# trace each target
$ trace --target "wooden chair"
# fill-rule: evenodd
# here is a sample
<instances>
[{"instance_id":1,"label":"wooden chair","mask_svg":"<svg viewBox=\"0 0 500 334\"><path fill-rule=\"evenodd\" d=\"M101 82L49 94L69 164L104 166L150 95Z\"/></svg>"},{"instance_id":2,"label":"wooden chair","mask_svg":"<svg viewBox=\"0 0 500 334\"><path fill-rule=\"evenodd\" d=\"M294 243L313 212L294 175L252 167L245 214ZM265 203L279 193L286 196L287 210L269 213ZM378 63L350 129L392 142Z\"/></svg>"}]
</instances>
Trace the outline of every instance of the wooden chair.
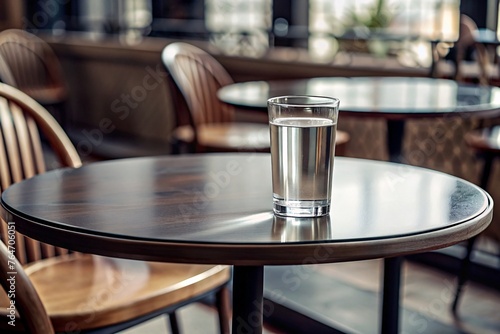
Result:
<instances>
[{"instance_id":1,"label":"wooden chair","mask_svg":"<svg viewBox=\"0 0 500 334\"><path fill-rule=\"evenodd\" d=\"M34 35L25 31L16 29L9 29L0 32L0 81L14 87L19 89L33 98L45 107L50 109L57 117L60 122L64 123L66 119L63 108L64 104L67 99L68 91L64 79L62 68L57 57L51 48L46 42Z\"/></svg>"},{"instance_id":2,"label":"wooden chair","mask_svg":"<svg viewBox=\"0 0 500 334\"><path fill-rule=\"evenodd\" d=\"M188 151L195 152L228 151L256 152L269 151L269 124L240 122L235 122L235 108L220 101L217 97L217 90L224 86L232 84L233 80L221 64L209 54L195 46L186 43L176 42L166 46L162 53L162 61L171 76L170 84L177 112L178 127L174 131L173 136L174 152L180 151L180 147L188 147ZM337 135L336 148L338 154L342 155L349 138L347 133L339 131Z\"/></svg>"},{"instance_id":3,"label":"wooden chair","mask_svg":"<svg viewBox=\"0 0 500 334\"><path fill-rule=\"evenodd\" d=\"M489 64L489 59L488 52L485 45L477 42L476 39L475 34L478 28L474 20L464 14L460 14L459 36L457 41L455 44L453 52L452 60L455 66L455 72L453 76L453 79L460 82L464 82L466 80L463 69L463 63L466 58L467 51L471 49L474 51L479 70L478 77L479 84L483 85L487 85L489 81L489 76L488 72Z\"/></svg>"},{"instance_id":4,"label":"wooden chair","mask_svg":"<svg viewBox=\"0 0 500 334\"><path fill-rule=\"evenodd\" d=\"M15 254L39 295L56 332L78 331L83 332L98 330L102 333L115 332L164 313L169 313L173 332L178 332L175 309L211 294L216 294L221 332L229 333L229 300L227 284L231 278L228 266L172 264L124 260L78 253L44 244L16 233ZM34 100L17 89L0 83L0 191L4 190L12 184L45 171L45 163L38 129L43 134L63 166L76 168L82 165L76 150L62 129L51 115ZM1 233L4 242L8 243L9 230L6 222L2 220Z\"/></svg>"},{"instance_id":5,"label":"wooden chair","mask_svg":"<svg viewBox=\"0 0 500 334\"><path fill-rule=\"evenodd\" d=\"M487 190L494 159L500 157L500 124L489 128L479 129L470 132L465 135L465 140L468 146L475 150L477 154L481 156L484 161L483 168L480 178L480 185L483 189ZM462 261L460 270L454 299L451 308L452 312L456 315L458 308L459 302L462 290L469 278L471 259L472 252L479 236L477 236L468 240L466 246L466 253Z\"/></svg>"},{"instance_id":6,"label":"wooden chair","mask_svg":"<svg viewBox=\"0 0 500 334\"><path fill-rule=\"evenodd\" d=\"M9 307L0 310L0 315L4 321L1 322L7 322L7 326L11 326L11 329L16 329L20 331L28 331L33 334L53 334L54 330L43 304L37 292L22 266L12 254L4 243L0 241L0 276L1 284L6 294L16 294L12 299L16 304L9 304ZM11 281L14 285L15 289L11 288Z\"/></svg>"},{"instance_id":7,"label":"wooden chair","mask_svg":"<svg viewBox=\"0 0 500 334\"><path fill-rule=\"evenodd\" d=\"M217 60L204 51L192 45L180 42L168 45L162 52L162 61L171 76L170 85L172 89L178 123L178 127L174 130L172 139L175 153L187 147L189 152L231 151L269 151L269 129L267 124L234 122L235 108L219 101L216 95L218 89L233 82L232 78Z\"/></svg>"}]
</instances>

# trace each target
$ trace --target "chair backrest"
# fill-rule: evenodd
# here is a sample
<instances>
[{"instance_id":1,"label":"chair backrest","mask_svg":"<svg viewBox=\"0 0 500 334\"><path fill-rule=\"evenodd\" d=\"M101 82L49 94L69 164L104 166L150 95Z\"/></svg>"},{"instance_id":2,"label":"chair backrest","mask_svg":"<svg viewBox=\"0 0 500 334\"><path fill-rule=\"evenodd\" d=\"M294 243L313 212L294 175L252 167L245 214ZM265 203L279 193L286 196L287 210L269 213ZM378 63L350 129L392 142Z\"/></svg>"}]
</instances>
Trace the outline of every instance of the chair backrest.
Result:
<instances>
[{"instance_id":1,"label":"chair backrest","mask_svg":"<svg viewBox=\"0 0 500 334\"><path fill-rule=\"evenodd\" d=\"M34 35L25 31L16 29L9 29L0 32L0 80L7 84L18 88L34 98L42 104L46 98L50 103L58 103L66 99L67 91L63 78L63 73L58 59L51 48L46 42ZM50 97L46 97L49 93Z\"/></svg>"},{"instance_id":2,"label":"chair backrest","mask_svg":"<svg viewBox=\"0 0 500 334\"><path fill-rule=\"evenodd\" d=\"M475 50L480 73L479 74L479 82L484 85L488 84L488 54L486 48L483 44L477 43L475 37L475 33L478 28L473 19L463 13L460 17L459 37L456 43L456 67L455 80L460 81L464 80L462 72L460 68L462 62L465 58L466 52L468 48L472 48Z\"/></svg>"},{"instance_id":3,"label":"chair backrest","mask_svg":"<svg viewBox=\"0 0 500 334\"><path fill-rule=\"evenodd\" d=\"M81 161L75 148L61 127L45 108L30 97L16 88L0 83L0 194L12 184L46 171L46 164L39 130L40 130L59 162L60 166L71 167L81 167ZM67 250L54 247L23 236L16 233L16 255L20 262L24 264L44 258L67 253ZM6 243L8 234L7 225L2 218L1 235Z\"/></svg>"},{"instance_id":4,"label":"chair backrest","mask_svg":"<svg viewBox=\"0 0 500 334\"><path fill-rule=\"evenodd\" d=\"M216 95L218 89L234 82L231 77L220 63L213 57L203 50L193 45L181 42L178 42L167 45L162 52L162 59L163 63L182 95L191 114L191 125L196 128L197 125L211 123L229 122L233 120L234 116L234 108L221 102ZM179 119L183 115L178 115ZM183 109L178 106L177 109Z\"/></svg>"},{"instance_id":5,"label":"chair backrest","mask_svg":"<svg viewBox=\"0 0 500 334\"><path fill-rule=\"evenodd\" d=\"M12 325L12 329L18 329L22 323L26 332L37 334L49 334L54 333L53 327L39 296L29 278L21 265L8 249L4 243L0 241L0 275L1 285L11 301L12 306L0 310L3 324L8 323L2 327L7 328ZM15 285L15 289L11 288Z\"/></svg>"}]
</instances>

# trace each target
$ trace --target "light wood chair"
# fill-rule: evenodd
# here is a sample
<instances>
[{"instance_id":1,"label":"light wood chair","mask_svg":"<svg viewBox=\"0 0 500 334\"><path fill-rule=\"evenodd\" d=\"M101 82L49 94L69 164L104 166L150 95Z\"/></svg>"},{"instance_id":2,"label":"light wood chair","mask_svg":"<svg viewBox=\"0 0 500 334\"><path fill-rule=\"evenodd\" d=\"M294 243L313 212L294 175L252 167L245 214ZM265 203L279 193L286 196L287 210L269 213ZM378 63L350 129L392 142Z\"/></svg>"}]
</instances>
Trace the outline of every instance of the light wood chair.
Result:
<instances>
[{"instance_id":1,"label":"light wood chair","mask_svg":"<svg viewBox=\"0 0 500 334\"><path fill-rule=\"evenodd\" d=\"M480 85L487 85L490 77L489 72L490 64L488 52L485 45L477 42L475 35L478 29L478 28L474 20L465 14L460 14L459 37L455 44L453 52L452 60L455 66L454 70L453 79L459 82L463 82L466 81L466 77L464 73L464 63L468 49L472 49L474 52L479 71L477 79Z\"/></svg>"},{"instance_id":2,"label":"light wood chair","mask_svg":"<svg viewBox=\"0 0 500 334\"><path fill-rule=\"evenodd\" d=\"M217 97L217 90L222 87L233 83L233 79L221 64L213 57L203 50L193 45L181 42L176 42L166 46L162 53L162 62L171 76L170 85L176 109L178 125L173 134L174 151L178 153L181 147L187 147L190 152L235 151L247 152L268 152L270 143L268 124L235 121L235 108L220 101ZM349 137L347 133L338 130L336 145L337 154L343 154Z\"/></svg>"},{"instance_id":3,"label":"light wood chair","mask_svg":"<svg viewBox=\"0 0 500 334\"><path fill-rule=\"evenodd\" d=\"M21 265L13 255L13 247L11 252L4 243L0 241L0 276L1 284L6 294L15 294L15 298L13 298L14 304L9 303L9 307L0 310L0 315L5 323L13 329L15 328L20 331L27 331L34 334L53 334L54 330L49 318L37 292L29 278Z\"/></svg>"},{"instance_id":4,"label":"light wood chair","mask_svg":"<svg viewBox=\"0 0 500 334\"><path fill-rule=\"evenodd\" d=\"M169 83L172 88L178 125L173 134L174 151L182 150L183 147L192 152L231 151L251 152L256 151L269 151L269 129L267 124L256 123L234 122L235 109L231 106L223 103L218 100L216 93L218 89L233 82L231 77L218 61L202 49L186 43L179 42L167 45L162 53L162 61L171 76Z\"/></svg>"},{"instance_id":5,"label":"light wood chair","mask_svg":"<svg viewBox=\"0 0 500 334\"><path fill-rule=\"evenodd\" d=\"M62 69L59 60L49 45L45 41L34 35L23 30L15 29L9 29L0 32L0 81L14 87L19 89L33 98L54 113L59 122L66 123L66 117L64 109L68 94L68 90L64 78Z\"/></svg>"},{"instance_id":6,"label":"light wood chair","mask_svg":"<svg viewBox=\"0 0 500 334\"><path fill-rule=\"evenodd\" d=\"M229 333L229 295L227 284L231 278L228 266L172 264L124 260L78 253L44 244L16 233L15 254L39 295L56 332L89 332L96 329L102 333L115 332L164 313L169 314L172 332L178 332L175 310L182 306L216 293L221 333ZM31 98L17 89L0 83L0 191L4 190L14 183L44 172L46 167L39 133L40 129L62 166L78 168L81 162L76 150L58 123L44 108ZM8 243L9 230L7 222L1 221L1 235L4 242ZM4 298L0 308L9 305Z\"/></svg>"}]
</instances>

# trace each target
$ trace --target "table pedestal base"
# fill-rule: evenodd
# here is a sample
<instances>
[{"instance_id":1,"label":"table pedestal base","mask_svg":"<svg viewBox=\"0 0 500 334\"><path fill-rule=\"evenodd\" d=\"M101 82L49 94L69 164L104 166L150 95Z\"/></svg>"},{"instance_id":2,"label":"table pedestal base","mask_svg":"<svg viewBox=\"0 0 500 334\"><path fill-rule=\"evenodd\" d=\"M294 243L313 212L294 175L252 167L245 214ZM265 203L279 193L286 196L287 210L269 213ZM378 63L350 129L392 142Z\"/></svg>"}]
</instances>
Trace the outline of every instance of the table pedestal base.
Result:
<instances>
[{"instance_id":1,"label":"table pedestal base","mask_svg":"<svg viewBox=\"0 0 500 334\"><path fill-rule=\"evenodd\" d=\"M249 334L262 334L263 318L263 276L264 270L263 266L234 266L233 277L233 306L232 329L232 334L238 334L242 333Z\"/></svg>"}]
</instances>

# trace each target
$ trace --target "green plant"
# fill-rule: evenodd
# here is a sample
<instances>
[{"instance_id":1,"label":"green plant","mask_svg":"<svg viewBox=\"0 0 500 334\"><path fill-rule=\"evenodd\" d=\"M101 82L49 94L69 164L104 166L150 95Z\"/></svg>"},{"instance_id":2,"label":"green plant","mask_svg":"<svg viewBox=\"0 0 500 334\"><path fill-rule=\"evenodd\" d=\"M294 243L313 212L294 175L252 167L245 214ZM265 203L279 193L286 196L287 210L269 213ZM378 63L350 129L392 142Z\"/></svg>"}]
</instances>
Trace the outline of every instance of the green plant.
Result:
<instances>
[{"instance_id":1,"label":"green plant","mask_svg":"<svg viewBox=\"0 0 500 334\"><path fill-rule=\"evenodd\" d=\"M372 6L368 7L366 11L360 13L352 9L349 13L345 26L350 28L359 27L365 27L369 29L373 29L384 28L388 26L393 18L393 14L386 4L385 0L377 0Z\"/></svg>"}]
</instances>

